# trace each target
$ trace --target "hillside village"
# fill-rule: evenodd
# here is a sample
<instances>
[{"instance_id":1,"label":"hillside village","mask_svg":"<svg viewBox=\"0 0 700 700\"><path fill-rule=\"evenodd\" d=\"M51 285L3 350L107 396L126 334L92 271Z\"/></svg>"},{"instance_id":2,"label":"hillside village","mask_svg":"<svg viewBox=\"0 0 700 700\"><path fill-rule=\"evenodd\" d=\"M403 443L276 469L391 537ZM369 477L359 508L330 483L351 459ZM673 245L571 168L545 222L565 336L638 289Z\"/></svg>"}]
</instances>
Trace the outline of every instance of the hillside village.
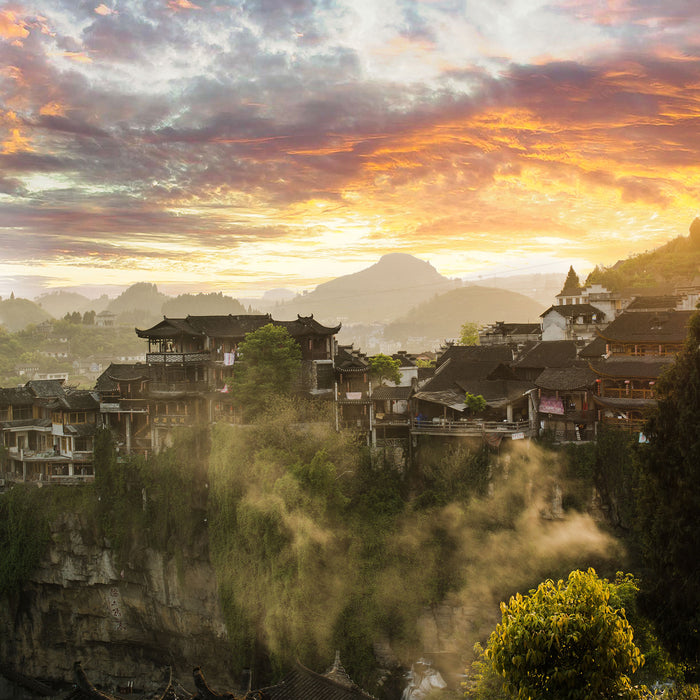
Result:
<instances>
[{"instance_id":1,"label":"hillside village","mask_svg":"<svg viewBox=\"0 0 700 700\"><path fill-rule=\"evenodd\" d=\"M495 321L479 330L479 345L448 344L437 353L395 352L391 358L400 371L398 382L386 382L372 373L370 357L359 348L337 342L341 324L323 325L310 314L290 321L277 320L270 314L252 314L170 317L135 332L145 350L145 361L117 361L102 369L92 389L75 389L61 377L30 379L22 385L0 389L0 418L3 452L3 485L13 481L76 483L94 478L93 448L95 432L104 425L114 431L121 454L150 454L169 444L176 428L220 421L243 423L243 411L228 386L240 359L238 347L247 334L270 324L284 328L300 347L302 360L297 393L330 405L335 426L354 429L368 447L392 450L398 463L407 466L424 445L461 438L478 439L496 450L509 441L526 440L545 435L558 442L594 440L601 425L610 424L638 433L641 442L645 410L654 404L654 383L682 346L690 317L700 297L700 285L686 284L672 293L649 295L611 290L598 283L581 285L572 268L564 285L538 323ZM99 322L109 329L112 319L104 312Z\"/></svg>"}]
</instances>

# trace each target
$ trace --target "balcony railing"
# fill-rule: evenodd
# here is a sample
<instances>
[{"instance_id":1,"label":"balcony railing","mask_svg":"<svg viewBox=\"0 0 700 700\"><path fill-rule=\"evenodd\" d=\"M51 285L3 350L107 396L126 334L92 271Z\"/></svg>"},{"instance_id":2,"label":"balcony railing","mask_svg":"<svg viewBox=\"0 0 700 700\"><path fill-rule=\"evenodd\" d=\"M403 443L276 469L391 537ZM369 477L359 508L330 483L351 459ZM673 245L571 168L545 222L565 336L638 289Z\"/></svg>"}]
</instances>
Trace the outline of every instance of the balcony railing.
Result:
<instances>
[{"instance_id":1,"label":"balcony railing","mask_svg":"<svg viewBox=\"0 0 700 700\"><path fill-rule=\"evenodd\" d=\"M149 364L183 364L200 363L209 361L211 356L208 351L202 351L198 352L172 352L146 353L146 362Z\"/></svg>"},{"instance_id":2,"label":"balcony railing","mask_svg":"<svg viewBox=\"0 0 700 700\"><path fill-rule=\"evenodd\" d=\"M525 436L531 436L535 433L531 430L529 421L484 421L464 419L454 421L440 418L419 420L414 418L411 423L411 431L415 434L438 434L443 435L447 434L469 436L479 436L487 433L491 434L514 435L521 433Z\"/></svg>"},{"instance_id":3,"label":"balcony railing","mask_svg":"<svg viewBox=\"0 0 700 700\"><path fill-rule=\"evenodd\" d=\"M614 387L602 387L601 392L601 396L605 397L616 398L652 399L655 397L653 389L645 388L634 388L630 387L630 389Z\"/></svg>"},{"instance_id":4,"label":"balcony railing","mask_svg":"<svg viewBox=\"0 0 700 700\"><path fill-rule=\"evenodd\" d=\"M179 394L191 392L192 393L202 393L209 390L209 386L207 382L201 381L179 381L177 382L153 382L149 385L151 395L158 394Z\"/></svg>"},{"instance_id":5,"label":"balcony railing","mask_svg":"<svg viewBox=\"0 0 700 700\"><path fill-rule=\"evenodd\" d=\"M160 415L152 416L152 423L156 426L168 427L186 425L190 425L194 420L194 416L183 414L171 414L169 415Z\"/></svg>"}]
</instances>

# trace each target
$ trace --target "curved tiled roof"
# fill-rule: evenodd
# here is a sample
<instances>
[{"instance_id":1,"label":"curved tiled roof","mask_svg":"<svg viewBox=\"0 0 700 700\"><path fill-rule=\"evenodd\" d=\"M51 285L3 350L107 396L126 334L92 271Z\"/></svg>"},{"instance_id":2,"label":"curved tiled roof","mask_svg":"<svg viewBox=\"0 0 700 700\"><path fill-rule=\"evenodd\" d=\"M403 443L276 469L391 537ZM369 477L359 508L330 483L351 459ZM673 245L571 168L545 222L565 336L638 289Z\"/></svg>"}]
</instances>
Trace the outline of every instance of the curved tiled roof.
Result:
<instances>
[{"instance_id":1,"label":"curved tiled roof","mask_svg":"<svg viewBox=\"0 0 700 700\"><path fill-rule=\"evenodd\" d=\"M596 375L589 367L569 367L567 368L550 368L546 369L539 375L535 381L535 385L540 388L550 390L559 390L563 391L581 389L589 387L595 383Z\"/></svg>"},{"instance_id":2,"label":"curved tiled roof","mask_svg":"<svg viewBox=\"0 0 700 700\"><path fill-rule=\"evenodd\" d=\"M678 344L684 342L687 334L687 326L694 311L671 311L661 312L651 311L624 312L608 325L603 331L599 331L599 335L609 341L624 343L669 343Z\"/></svg>"},{"instance_id":3,"label":"curved tiled roof","mask_svg":"<svg viewBox=\"0 0 700 700\"><path fill-rule=\"evenodd\" d=\"M234 315L189 316L185 318L166 318L149 329L135 329L137 336L144 338L171 338L183 336L192 336L226 338L243 338L246 334L254 331L269 323L286 328L292 337L296 337L312 335L325 336L332 335L338 332L341 326L329 327L323 325L314 319L312 315L306 317L298 315L297 319L290 321L275 321L270 314L242 314Z\"/></svg>"}]
</instances>

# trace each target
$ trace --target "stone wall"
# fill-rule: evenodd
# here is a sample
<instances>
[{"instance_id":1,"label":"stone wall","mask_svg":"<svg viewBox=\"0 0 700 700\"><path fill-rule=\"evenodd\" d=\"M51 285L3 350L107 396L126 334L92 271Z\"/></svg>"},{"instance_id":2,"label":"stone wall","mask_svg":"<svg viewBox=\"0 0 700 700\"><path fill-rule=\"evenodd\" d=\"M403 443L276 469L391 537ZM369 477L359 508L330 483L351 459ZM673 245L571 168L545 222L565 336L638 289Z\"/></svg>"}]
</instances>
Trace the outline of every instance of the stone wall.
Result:
<instances>
[{"instance_id":1,"label":"stone wall","mask_svg":"<svg viewBox=\"0 0 700 700\"><path fill-rule=\"evenodd\" d=\"M26 676L60 682L70 682L73 662L80 659L90 681L111 692L132 682L135 689L152 692L167 683L168 667L172 667L173 675L186 689L193 691L192 667L201 665L211 686L221 691L235 688L235 682L229 672L230 653L218 596L214 571L210 563L206 538L190 550L168 555L148 549L135 550L128 555L124 565L119 564L108 542L98 540L78 515L61 516L52 526L52 543L42 564L21 592L0 606L0 660Z\"/></svg>"}]
</instances>

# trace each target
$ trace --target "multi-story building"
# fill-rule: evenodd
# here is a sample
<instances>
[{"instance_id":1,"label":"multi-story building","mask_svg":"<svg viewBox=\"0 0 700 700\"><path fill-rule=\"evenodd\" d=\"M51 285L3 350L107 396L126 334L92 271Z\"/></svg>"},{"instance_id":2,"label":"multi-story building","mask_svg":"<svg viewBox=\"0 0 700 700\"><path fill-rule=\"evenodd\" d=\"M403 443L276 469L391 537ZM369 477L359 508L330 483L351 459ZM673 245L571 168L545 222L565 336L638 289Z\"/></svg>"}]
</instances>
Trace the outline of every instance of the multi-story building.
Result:
<instances>
[{"instance_id":1,"label":"multi-story building","mask_svg":"<svg viewBox=\"0 0 700 700\"><path fill-rule=\"evenodd\" d=\"M18 388L0 389L0 428L2 432L2 443L6 451L4 474L3 478L11 480L64 482L93 478L93 440L96 429L101 424L98 399L95 392L66 388L63 381L49 380L33 380Z\"/></svg>"}]
</instances>

